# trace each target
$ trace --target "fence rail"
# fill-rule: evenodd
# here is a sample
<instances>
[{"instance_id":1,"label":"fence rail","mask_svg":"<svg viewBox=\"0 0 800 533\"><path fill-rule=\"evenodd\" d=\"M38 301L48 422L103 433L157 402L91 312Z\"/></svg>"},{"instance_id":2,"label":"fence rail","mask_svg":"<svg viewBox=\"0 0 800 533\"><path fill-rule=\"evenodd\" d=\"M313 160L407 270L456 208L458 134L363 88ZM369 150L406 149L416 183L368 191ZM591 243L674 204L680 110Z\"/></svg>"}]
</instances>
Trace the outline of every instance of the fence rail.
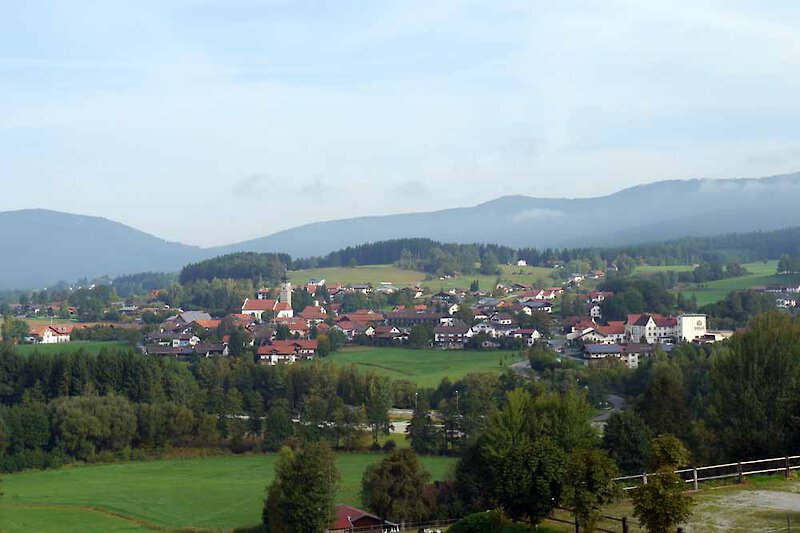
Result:
<instances>
[{"instance_id":1,"label":"fence rail","mask_svg":"<svg viewBox=\"0 0 800 533\"><path fill-rule=\"evenodd\" d=\"M705 481L734 478L740 483L749 475L783 472L787 478L791 477L791 471L800 469L800 455L796 455L757 460L751 460L738 462L679 469L675 471L685 483L691 483L694 490L698 490L698 483ZM614 479L623 484L623 490L631 490L647 483L648 477L656 474L653 473L645 473L637 475L623 476Z\"/></svg>"}]
</instances>

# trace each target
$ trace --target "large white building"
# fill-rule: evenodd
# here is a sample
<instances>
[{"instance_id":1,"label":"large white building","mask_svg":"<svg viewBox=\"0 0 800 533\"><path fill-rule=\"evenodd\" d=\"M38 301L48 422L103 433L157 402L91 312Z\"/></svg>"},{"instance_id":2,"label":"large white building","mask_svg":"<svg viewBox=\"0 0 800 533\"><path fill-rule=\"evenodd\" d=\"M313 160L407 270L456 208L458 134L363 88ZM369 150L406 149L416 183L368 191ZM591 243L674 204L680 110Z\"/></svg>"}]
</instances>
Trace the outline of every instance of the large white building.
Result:
<instances>
[{"instance_id":1,"label":"large white building","mask_svg":"<svg viewBox=\"0 0 800 533\"><path fill-rule=\"evenodd\" d=\"M682 314L677 317L677 335L678 341L691 342L695 339L700 338L705 336L707 332L707 328L706 315L700 314Z\"/></svg>"},{"instance_id":2,"label":"large white building","mask_svg":"<svg viewBox=\"0 0 800 533\"><path fill-rule=\"evenodd\" d=\"M643 342L650 344L667 341L690 342L705 335L707 330L706 323L706 315L696 314L683 314L676 317L667 317L657 314L643 314L641 315L629 315L625 327L625 335L628 341L636 343Z\"/></svg>"}]
</instances>

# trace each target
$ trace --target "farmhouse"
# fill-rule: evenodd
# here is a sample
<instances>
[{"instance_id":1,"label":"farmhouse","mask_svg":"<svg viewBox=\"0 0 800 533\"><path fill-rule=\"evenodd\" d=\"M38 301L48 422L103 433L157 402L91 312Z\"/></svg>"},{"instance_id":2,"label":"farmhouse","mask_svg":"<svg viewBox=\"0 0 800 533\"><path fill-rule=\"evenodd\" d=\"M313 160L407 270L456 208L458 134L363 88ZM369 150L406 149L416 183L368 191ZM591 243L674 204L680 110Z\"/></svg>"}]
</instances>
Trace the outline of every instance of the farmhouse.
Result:
<instances>
[{"instance_id":1,"label":"farmhouse","mask_svg":"<svg viewBox=\"0 0 800 533\"><path fill-rule=\"evenodd\" d=\"M70 341L71 337L70 336L73 326L65 325L48 325L44 326L33 326L29 327L29 338L34 342L45 344L65 343Z\"/></svg>"},{"instance_id":2,"label":"farmhouse","mask_svg":"<svg viewBox=\"0 0 800 533\"><path fill-rule=\"evenodd\" d=\"M336 519L327 531L330 533L348 533L356 531L367 533L372 533L395 532L400 530L398 524L384 520L374 515L362 510L343 504L339 504L336 508Z\"/></svg>"}]
</instances>

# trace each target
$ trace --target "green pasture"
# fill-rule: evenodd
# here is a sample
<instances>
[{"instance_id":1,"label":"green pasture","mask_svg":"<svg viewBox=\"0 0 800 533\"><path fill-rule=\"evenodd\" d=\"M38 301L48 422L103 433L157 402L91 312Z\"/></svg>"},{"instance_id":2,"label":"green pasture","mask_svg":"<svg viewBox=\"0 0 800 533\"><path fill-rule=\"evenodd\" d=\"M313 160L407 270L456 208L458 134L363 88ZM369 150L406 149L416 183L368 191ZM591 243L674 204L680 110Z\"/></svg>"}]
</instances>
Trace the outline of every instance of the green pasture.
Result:
<instances>
[{"instance_id":1,"label":"green pasture","mask_svg":"<svg viewBox=\"0 0 800 533\"><path fill-rule=\"evenodd\" d=\"M121 532L160 529L204 529L225 530L259 523L265 488L272 479L276 454L268 454L122 463L106 465L71 467L48 471L33 471L3 476L3 487L5 494L0 501L0 531L106 531ZM383 454L338 454L337 464L342 476L338 497L339 502L360 506L360 481L366 466L381 459ZM456 459L443 457L422 457L421 461L434 480L448 479Z\"/></svg>"},{"instance_id":2,"label":"green pasture","mask_svg":"<svg viewBox=\"0 0 800 533\"><path fill-rule=\"evenodd\" d=\"M327 359L338 365L355 364L362 369L395 379L402 379L414 382L421 387L436 387L445 376L454 381L472 372L501 372L509 365L522 359L516 351L487 351L390 348L360 347L350 347L330 355Z\"/></svg>"}]
</instances>

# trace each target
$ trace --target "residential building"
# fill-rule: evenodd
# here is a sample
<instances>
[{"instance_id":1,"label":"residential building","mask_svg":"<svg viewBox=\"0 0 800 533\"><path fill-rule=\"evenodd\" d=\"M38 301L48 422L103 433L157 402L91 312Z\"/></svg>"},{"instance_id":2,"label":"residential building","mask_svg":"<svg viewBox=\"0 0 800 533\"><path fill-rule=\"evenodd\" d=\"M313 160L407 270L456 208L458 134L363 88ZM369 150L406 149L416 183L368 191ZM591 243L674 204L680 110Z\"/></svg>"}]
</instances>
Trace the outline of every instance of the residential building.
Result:
<instances>
[{"instance_id":1,"label":"residential building","mask_svg":"<svg viewBox=\"0 0 800 533\"><path fill-rule=\"evenodd\" d=\"M433 328L434 340L434 347L442 349L459 349L463 348L468 339L473 335L472 329L467 324L460 320L456 319L452 324L439 324Z\"/></svg>"}]
</instances>

